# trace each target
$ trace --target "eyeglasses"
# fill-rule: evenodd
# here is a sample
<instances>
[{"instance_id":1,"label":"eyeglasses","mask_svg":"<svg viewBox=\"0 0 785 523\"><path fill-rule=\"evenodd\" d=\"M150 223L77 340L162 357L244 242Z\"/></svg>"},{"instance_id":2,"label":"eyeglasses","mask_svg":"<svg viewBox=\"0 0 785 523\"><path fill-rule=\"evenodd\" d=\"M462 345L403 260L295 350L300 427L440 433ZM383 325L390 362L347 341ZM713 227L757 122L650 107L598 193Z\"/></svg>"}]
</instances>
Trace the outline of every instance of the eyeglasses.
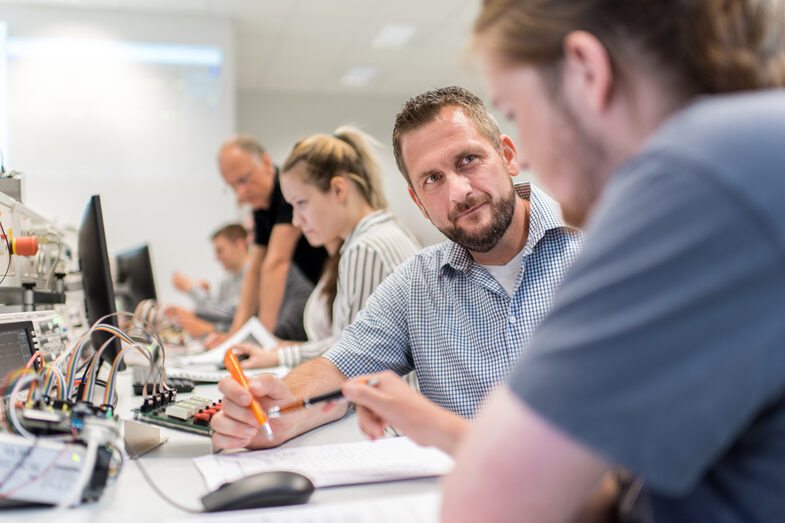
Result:
<instances>
[{"instance_id":1,"label":"eyeglasses","mask_svg":"<svg viewBox=\"0 0 785 523\"><path fill-rule=\"evenodd\" d=\"M253 173L253 169L246 174L242 176L233 182L229 184L229 185L235 189L237 189L237 187L242 186L248 184L251 177Z\"/></svg>"}]
</instances>

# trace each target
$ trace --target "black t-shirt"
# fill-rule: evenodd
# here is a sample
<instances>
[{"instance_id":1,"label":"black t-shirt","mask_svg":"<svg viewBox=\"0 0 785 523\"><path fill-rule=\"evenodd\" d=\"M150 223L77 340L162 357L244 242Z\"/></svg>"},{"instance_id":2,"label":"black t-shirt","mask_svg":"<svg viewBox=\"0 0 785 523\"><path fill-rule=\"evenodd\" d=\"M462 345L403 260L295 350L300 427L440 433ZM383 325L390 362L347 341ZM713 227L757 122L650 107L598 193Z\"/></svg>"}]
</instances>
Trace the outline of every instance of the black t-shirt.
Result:
<instances>
[{"instance_id":1,"label":"black t-shirt","mask_svg":"<svg viewBox=\"0 0 785 523\"><path fill-rule=\"evenodd\" d=\"M262 246L268 245L272 229L277 224L292 224L293 208L284 199L280 187L278 171L276 167L273 192L269 209L255 210L253 214L255 223L255 244ZM322 271L324 263L327 257L327 252L323 247L315 248L310 245L304 236L301 236L296 246L292 261L314 284L318 281Z\"/></svg>"}]
</instances>

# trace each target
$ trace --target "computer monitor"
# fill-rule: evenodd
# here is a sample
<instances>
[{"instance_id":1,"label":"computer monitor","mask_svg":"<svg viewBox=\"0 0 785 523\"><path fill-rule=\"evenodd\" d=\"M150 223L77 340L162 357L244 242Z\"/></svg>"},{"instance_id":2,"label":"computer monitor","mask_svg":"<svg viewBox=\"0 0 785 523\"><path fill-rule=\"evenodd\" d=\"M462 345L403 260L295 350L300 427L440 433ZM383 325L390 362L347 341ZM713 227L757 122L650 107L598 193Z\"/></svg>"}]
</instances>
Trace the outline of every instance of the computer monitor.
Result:
<instances>
[{"instance_id":1,"label":"computer monitor","mask_svg":"<svg viewBox=\"0 0 785 523\"><path fill-rule=\"evenodd\" d=\"M34 327L31 321L22 321L18 322L0 323L0 380L6 377L12 371L24 367L27 363L35 351L33 342L34 334ZM5 392L10 394L10 389Z\"/></svg>"},{"instance_id":2,"label":"computer monitor","mask_svg":"<svg viewBox=\"0 0 785 523\"><path fill-rule=\"evenodd\" d=\"M107 250L100 199L100 195L93 195L90 200L85 211L78 233L78 255L85 298L85 303L88 320L91 325L103 316L116 312L114 293ZM113 339L103 352L103 360L111 364L122 349L120 339ZM96 352L111 336L108 332L93 332L91 339ZM117 317L112 317L104 321L119 328ZM120 370L124 370L125 366L121 361Z\"/></svg>"},{"instance_id":3,"label":"computer monitor","mask_svg":"<svg viewBox=\"0 0 785 523\"><path fill-rule=\"evenodd\" d=\"M120 298L122 309L128 312L134 312L139 302L145 299L157 300L155 285L152 267L150 252L148 245L145 245L117 254L115 294Z\"/></svg>"}]
</instances>

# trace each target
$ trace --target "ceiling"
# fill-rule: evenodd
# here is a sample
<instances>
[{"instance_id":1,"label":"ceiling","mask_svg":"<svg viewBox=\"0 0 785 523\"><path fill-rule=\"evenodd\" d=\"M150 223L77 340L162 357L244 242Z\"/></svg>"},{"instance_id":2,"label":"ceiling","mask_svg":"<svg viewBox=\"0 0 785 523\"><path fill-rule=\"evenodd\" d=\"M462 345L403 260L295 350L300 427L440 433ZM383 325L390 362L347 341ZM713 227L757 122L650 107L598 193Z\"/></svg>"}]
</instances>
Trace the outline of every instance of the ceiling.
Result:
<instances>
[{"instance_id":1,"label":"ceiling","mask_svg":"<svg viewBox=\"0 0 785 523\"><path fill-rule=\"evenodd\" d=\"M480 88L477 76L470 71L466 51L473 21L480 4L480 0L26 0L23 4L125 12L215 16L232 19L235 29L236 86L241 91L278 90L291 92L348 93L376 96L401 96L443 85L460 84L474 90ZM371 44L382 28L390 23L415 25L417 30L406 45L397 49L374 48ZM377 72L367 85L349 86L342 84L341 79L351 67L376 67Z\"/></svg>"}]
</instances>

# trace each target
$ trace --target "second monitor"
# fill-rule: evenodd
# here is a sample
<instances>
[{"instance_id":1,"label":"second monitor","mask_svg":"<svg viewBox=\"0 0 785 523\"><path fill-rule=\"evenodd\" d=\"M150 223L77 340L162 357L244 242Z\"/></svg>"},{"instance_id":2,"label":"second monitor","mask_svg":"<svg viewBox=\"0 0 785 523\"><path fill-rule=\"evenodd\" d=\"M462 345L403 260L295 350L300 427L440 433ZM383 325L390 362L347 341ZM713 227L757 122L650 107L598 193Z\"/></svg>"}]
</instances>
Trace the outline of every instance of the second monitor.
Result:
<instances>
[{"instance_id":1,"label":"second monitor","mask_svg":"<svg viewBox=\"0 0 785 523\"><path fill-rule=\"evenodd\" d=\"M121 309L133 313L140 301L147 299L157 300L155 284L149 246L146 244L139 247L122 252L117 254L115 293L120 301Z\"/></svg>"}]
</instances>

